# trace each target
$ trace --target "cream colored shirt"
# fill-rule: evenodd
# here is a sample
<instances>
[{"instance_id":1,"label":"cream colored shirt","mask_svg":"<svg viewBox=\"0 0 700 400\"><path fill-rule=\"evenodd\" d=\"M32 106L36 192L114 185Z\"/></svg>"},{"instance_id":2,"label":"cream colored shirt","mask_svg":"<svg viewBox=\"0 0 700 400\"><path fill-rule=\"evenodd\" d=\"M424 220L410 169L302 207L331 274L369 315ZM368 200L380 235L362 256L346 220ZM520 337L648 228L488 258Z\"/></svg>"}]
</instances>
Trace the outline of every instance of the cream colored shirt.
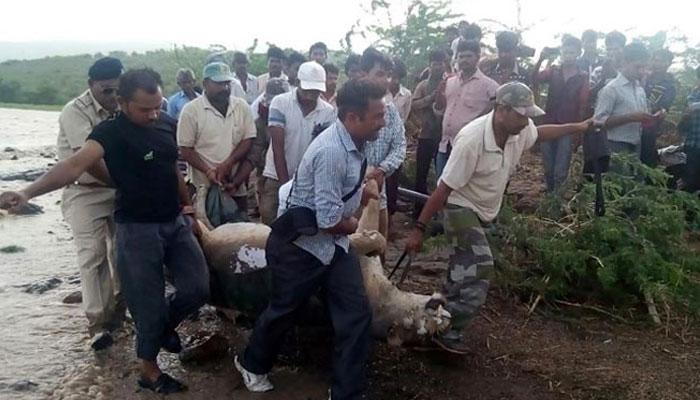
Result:
<instances>
[{"instance_id":1,"label":"cream colored shirt","mask_svg":"<svg viewBox=\"0 0 700 400\"><path fill-rule=\"evenodd\" d=\"M386 94L385 100L388 101L393 102L397 108L402 121L405 123L409 116L411 110L411 106L412 94L410 90L406 88L401 84L399 90L395 96L390 92Z\"/></svg>"},{"instance_id":2,"label":"cream colored shirt","mask_svg":"<svg viewBox=\"0 0 700 400\"><path fill-rule=\"evenodd\" d=\"M63 160L73 155L77 150L83 146L88 136L99 123L110 117L111 113L102 106L93 96L89 89L65 105L59 117L59 132L57 140L57 153L59 160ZM79 177L78 182L85 184L104 183L95 178L88 173L84 173Z\"/></svg>"},{"instance_id":3,"label":"cream colored shirt","mask_svg":"<svg viewBox=\"0 0 700 400\"><path fill-rule=\"evenodd\" d=\"M452 151L440 179L444 183L453 190L448 199L448 203L473 210L483 222L494 220L501 207L503 195L510 177L515 171L523 152L534 145L538 137L538 131L532 120L518 135L513 135L507 140L503 150L496 143L493 128L493 112L476 119L461 129L454 139Z\"/></svg>"},{"instance_id":4,"label":"cream colored shirt","mask_svg":"<svg viewBox=\"0 0 700 400\"><path fill-rule=\"evenodd\" d=\"M231 96L226 115L222 115L209 101L205 94L187 104L183 109L178 120L177 137L179 146L194 148L200 158L212 168L216 167L227 158L239 143L246 139L256 138L256 129L250 109L245 100ZM207 183L208 179L203 172L191 168L192 180L196 187ZM235 196L246 196L246 189L242 184ZM233 166L232 175L236 173L238 166L238 162Z\"/></svg>"}]
</instances>

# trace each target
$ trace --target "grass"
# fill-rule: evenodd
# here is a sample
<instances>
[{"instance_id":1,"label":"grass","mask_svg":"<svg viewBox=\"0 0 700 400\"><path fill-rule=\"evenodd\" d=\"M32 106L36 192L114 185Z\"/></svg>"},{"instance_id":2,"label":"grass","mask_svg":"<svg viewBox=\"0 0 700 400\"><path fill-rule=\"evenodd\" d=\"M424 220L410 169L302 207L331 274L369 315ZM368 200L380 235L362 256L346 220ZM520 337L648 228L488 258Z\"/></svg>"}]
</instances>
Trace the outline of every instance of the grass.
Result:
<instances>
[{"instance_id":1,"label":"grass","mask_svg":"<svg viewBox=\"0 0 700 400\"><path fill-rule=\"evenodd\" d=\"M23 247L14 245L9 245L11 246L7 246L0 248L0 253L12 254L15 253L23 252L26 250Z\"/></svg>"},{"instance_id":2,"label":"grass","mask_svg":"<svg viewBox=\"0 0 700 400\"><path fill-rule=\"evenodd\" d=\"M61 111L64 105L52 105L34 104L14 103L10 103L0 102L0 108L22 109L27 110L53 111Z\"/></svg>"}]
</instances>

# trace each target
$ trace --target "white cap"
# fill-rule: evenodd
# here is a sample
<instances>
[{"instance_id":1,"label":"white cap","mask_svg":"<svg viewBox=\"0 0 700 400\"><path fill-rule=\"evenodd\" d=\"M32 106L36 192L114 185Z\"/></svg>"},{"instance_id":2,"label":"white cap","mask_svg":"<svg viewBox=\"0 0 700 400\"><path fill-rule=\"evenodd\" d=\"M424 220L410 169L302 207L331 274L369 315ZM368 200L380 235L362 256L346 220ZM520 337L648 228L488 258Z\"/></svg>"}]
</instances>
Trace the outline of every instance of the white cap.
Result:
<instances>
[{"instance_id":1,"label":"white cap","mask_svg":"<svg viewBox=\"0 0 700 400\"><path fill-rule=\"evenodd\" d=\"M299 66L297 77L300 83L300 88L304 90L317 90L322 92L326 92L326 74L324 68L320 64L315 61L310 61L302 64Z\"/></svg>"}]
</instances>

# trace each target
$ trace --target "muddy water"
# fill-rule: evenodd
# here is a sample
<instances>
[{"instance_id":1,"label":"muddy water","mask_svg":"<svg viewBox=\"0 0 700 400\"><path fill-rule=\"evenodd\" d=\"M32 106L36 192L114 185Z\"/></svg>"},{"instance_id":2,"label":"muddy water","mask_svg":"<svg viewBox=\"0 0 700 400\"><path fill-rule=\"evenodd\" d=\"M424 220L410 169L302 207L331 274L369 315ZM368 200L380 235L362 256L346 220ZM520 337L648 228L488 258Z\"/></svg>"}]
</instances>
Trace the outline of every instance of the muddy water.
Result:
<instances>
[{"instance_id":1,"label":"muddy water","mask_svg":"<svg viewBox=\"0 0 700 400\"><path fill-rule=\"evenodd\" d=\"M37 199L35 203L45 208L43 214L31 216L0 216L0 247L19 246L25 250L14 253L0 253L0 399L21 399L46 398L69 367L93 356L86 350L88 347L84 319L79 305L65 305L61 300L66 294L79 288L71 232L63 220L59 209L60 191ZM0 174L45 167L54 162L52 157L57 130L58 112L0 109ZM40 294L25 293L21 286L56 277L62 281L57 287ZM18 189L27 183L22 181L0 181L0 190ZM36 384L23 391L12 389L12 385L25 379Z\"/></svg>"}]
</instances>

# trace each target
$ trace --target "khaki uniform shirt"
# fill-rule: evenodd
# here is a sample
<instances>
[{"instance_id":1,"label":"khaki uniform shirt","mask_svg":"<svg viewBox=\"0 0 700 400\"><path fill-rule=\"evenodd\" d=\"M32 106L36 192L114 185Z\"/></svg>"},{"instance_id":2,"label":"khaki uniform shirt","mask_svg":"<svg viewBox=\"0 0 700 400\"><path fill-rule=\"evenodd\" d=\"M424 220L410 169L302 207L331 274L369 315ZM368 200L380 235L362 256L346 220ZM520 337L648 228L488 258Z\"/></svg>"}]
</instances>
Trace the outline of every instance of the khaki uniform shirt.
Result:
<instances>
[{"instance_id":1,"label":"khaki uniform shirt","mask_svg":"<svg viewBox=\"0 0 700 400\"><path fill-rule=\"evenodd\" d=\"M57 141L57 152L59 160L67 159L83 146L88 136L99 123L110 117L111 113L101 106L101 105L93 96L89 89L65 105L59 117L59 133ZM79 177L78 182L84 184L105 184L87 173L84 173Z\"/></svg>"}]
</instances>

